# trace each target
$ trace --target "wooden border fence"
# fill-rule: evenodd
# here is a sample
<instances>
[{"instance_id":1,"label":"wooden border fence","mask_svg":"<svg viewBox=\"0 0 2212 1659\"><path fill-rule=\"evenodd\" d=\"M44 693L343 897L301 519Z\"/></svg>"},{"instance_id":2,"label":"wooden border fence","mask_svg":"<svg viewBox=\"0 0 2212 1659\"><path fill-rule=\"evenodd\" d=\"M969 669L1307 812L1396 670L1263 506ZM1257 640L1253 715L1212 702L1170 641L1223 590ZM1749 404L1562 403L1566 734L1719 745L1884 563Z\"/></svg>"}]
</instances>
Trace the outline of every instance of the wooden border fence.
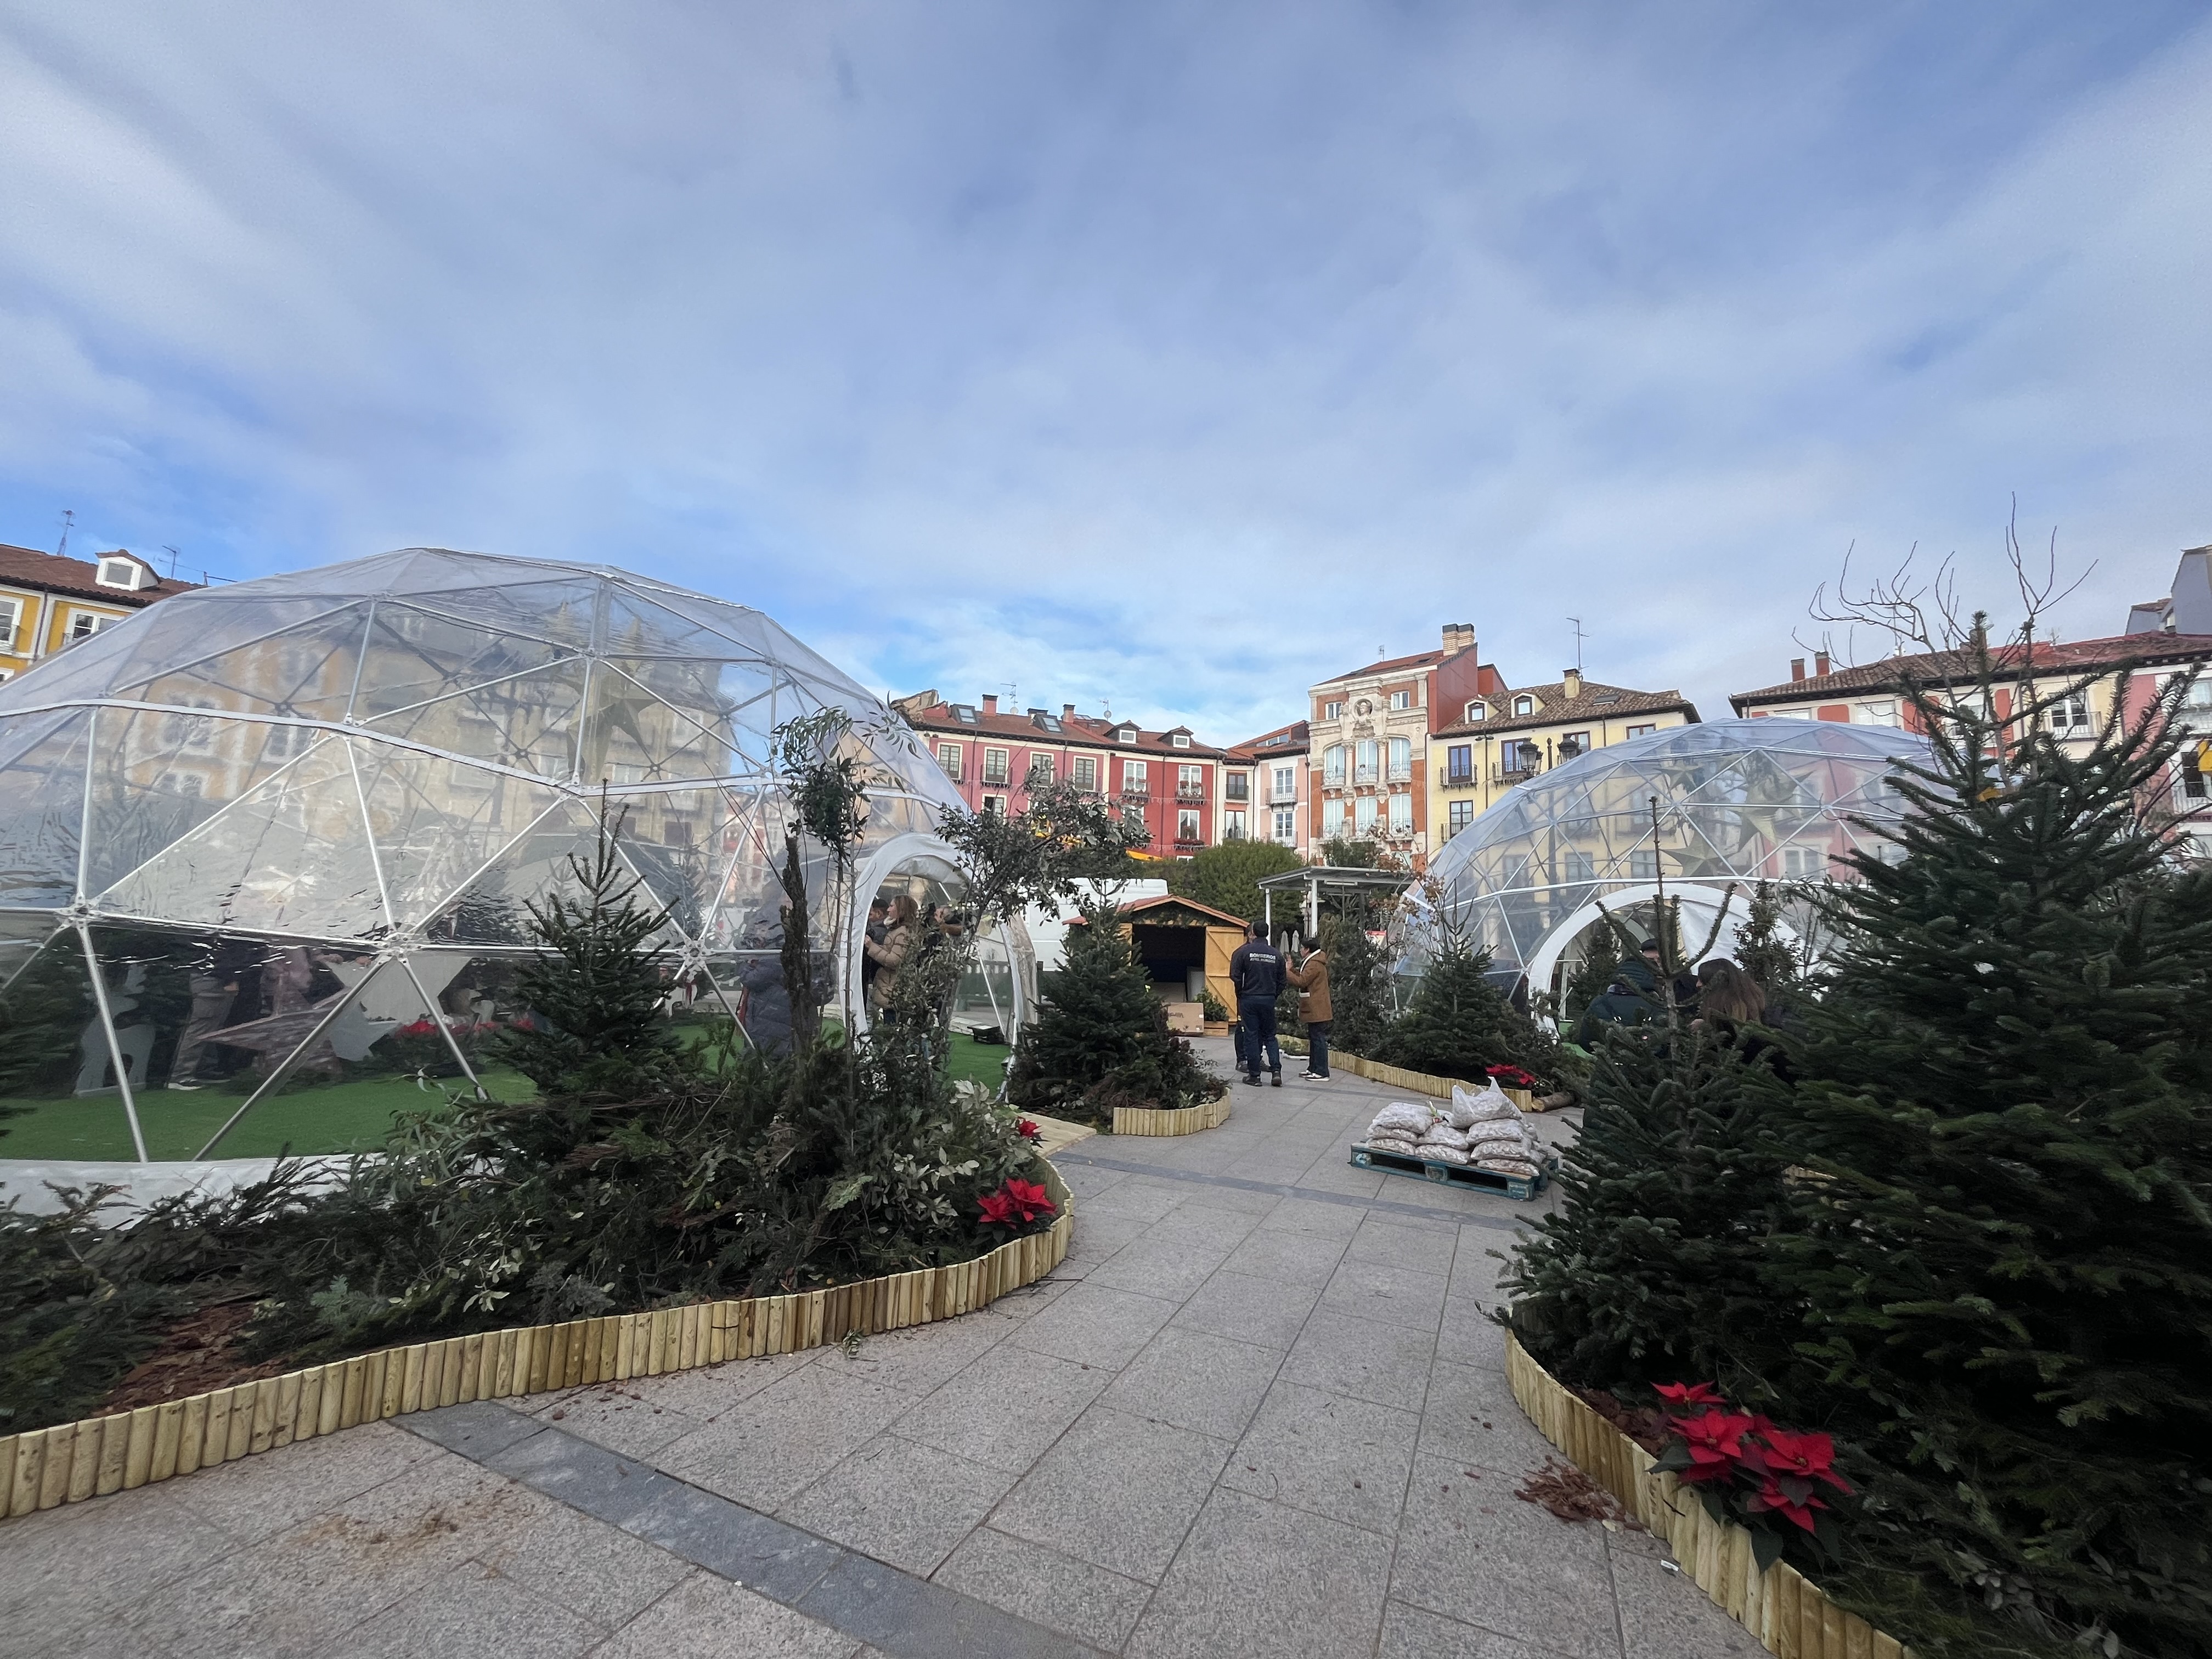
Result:
<instances>
[{"instance_id":1,"label":"wooden border fence","mask_svg":"<svg viewBox=\"0 0 2212 1659\"><path fill-rule=\"evenodd\" d=\"M1226 1096L1183 1109L1135 1109L1115 1107L1112 1120L1113 1134L1157 1137L1184 1135L1216 1127L1227 1121L1231 1115L1230 1097Z\"/></svg>"}]
</instances>

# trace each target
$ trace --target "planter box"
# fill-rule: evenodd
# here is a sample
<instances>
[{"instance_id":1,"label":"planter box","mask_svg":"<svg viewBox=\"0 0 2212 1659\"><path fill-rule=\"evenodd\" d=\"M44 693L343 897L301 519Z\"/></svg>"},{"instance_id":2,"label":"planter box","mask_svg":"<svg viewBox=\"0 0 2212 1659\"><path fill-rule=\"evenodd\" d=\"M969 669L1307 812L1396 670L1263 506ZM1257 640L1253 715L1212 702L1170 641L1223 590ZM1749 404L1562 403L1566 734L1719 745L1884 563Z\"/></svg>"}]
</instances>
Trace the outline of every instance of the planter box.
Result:
<instances>
[{"instance_id":1,"label":"planter box","mask_svg":"<svg viewBox=\"0 0 2212 1659\"><path fill-rule=\"evenodd\" d=\"M1070 1193L1050 1164L1040 1158L1037 1170L1060 1212L1049 1229L1004 1244L969 1261L789 1295L731 1300L464 1336L375 1352L154 1406L0 1437L0 1516L15 1516L151 1483L365 1423L471 1401L504 1398L792 1352L837 1342L850 1333L877 1334L971 1312L1049 1273L1066 1256L1073 1228Z\"/></svg>"},{"instance_id":2,"label":"planter box","mask_svg":"<svg viewBox=\"0 0 2212 1659\"><path fill-rule=\"evenodd\" d=\"M1911 1650L1836 1604L1788 1563L1778 1561L1761 1573L1755 1565L1750 1532L1740 1524L1713 1521L1695 1493L1684 1492L1675 1475L1653 1471L1655 1458L1554 1379L1509 1334L1505 1370L1517 1402L1540 1431L1574 1463L1619 1500L1626 1511L1671 1546L1686 1574L1779 1659L1911 1659Z\"/></svg>"},{"instance_id":3,"label":"planter box","mask_svg":"<svg viewBox=\"0 0 2212 1659\"><path fill-rule=\"evenodd\" d=\"M1449 1098L1456 1085L1478 1092L1485 1085L1422 1073L1369 1060L1333 1048L1329 1058L1332 1069L1341 1068L1361 1077L1391 1086L1437 1097ZM1503 1092L1523 1112L1532 1114L1549 1109L1539 1103L1532 1091L1501 1086ZM1297 1052L1304 1053L1303 1042Z\"/></svg>"},{"instance_id":4,"label":"planter box","mask_svg":"<svg viewBox=\"0 0 2212 1659\"><path fill-rule=\"evenodd\" d=\"M1226 1121L1231 1115L1228 1097L1183 1109L1115 1109L1111 1132L1116 1135L1151 1136L1154 1137L1183 1135L1213 1128Z\"/></svg>"}]
</instances>

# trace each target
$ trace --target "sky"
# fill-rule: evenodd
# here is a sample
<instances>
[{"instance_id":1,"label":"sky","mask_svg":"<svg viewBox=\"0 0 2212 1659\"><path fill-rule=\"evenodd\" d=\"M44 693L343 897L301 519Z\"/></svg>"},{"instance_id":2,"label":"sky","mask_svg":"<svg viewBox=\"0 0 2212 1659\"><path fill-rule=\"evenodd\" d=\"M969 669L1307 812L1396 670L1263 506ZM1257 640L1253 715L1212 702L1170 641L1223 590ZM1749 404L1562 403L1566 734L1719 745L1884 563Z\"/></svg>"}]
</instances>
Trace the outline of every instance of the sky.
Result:
<instances>
[{"instance_id":1,"label":"sky","mask_svg":"<svg viewBox=\"0 0 2212 1659\"><path fill-rule=\"evenodd\" d=\"M0 541L52 548L72 510L75 551L118 545L236 580L416 544L612 563L760 607L875 689L1112 711L1229 743L1300 715L1306 686L1468 622L1511 684L1541 684L1576 660L1605 683L1686 691L1709 719L1818 642L1807 604L1837 574L1954 556L1968 599L2014 611L2004 528L2084 580L2048 619L2068 638L2118 632L2130 602L2166 591L2179 550L2212 539L2212 6L2136 0L1788 5L930 0L928 4L101 4L0 3Z\"/></svg>"}]
</instances>

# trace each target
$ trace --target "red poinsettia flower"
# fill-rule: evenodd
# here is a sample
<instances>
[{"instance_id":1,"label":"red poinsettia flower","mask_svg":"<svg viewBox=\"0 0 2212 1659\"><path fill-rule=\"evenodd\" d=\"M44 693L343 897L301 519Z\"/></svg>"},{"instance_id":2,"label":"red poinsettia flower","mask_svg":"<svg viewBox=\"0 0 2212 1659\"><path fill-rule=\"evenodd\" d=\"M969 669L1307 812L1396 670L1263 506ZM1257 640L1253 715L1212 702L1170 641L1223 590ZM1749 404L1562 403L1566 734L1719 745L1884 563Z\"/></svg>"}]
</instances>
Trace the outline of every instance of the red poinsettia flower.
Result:
<instances>
[{"instance_id":1,"label":"red poinsettia flower","mask_svg":"<svg viewBox=\"0 0 2212 1659\"><path fill-rule=\"evenodd\" d=\"M984 1194L978 1200L983 1218L987 1222L1000 1224L1010 1224L1015 1220L1013 1199L1003 1190Z\"/></svg>"},{"instance_id":2,"label":"red poinsettia flower","mask_svg":"<svg viewBox=\"0 0 2212 1659\"><path fill-rule=\"evenodd\" d=\"M1500 1065L1486 1067L1486 1074L1504 1086L1528 1088L1534 1086L1536 1079L1523 1069L1511 1065Z\"/></svg>"},{"instance_id":3,"label":"red poinsettia flower","mask_svg":"<svg viewBox=\"0 0 2212 1659\"><path fill-rule=\"evenodd\" d=\"M1010 1178L1006 1183L1004 1189L1013 1203L1021 1219L1025 1222L1040 1217L1055 1214L1056 1207L1042 1185Z\"/></svg>"},{"instance_id":4,"label":"red poinsettia flower","mask_svg":"<svg viewBox=\"0 0 2212 1659\"><path fill-rule=\"evenodd\" d=\"M1746 1501L1746 1509L1754 1511L1765 1511L1779 1514L1809 1534L1814 1532L1817 1525L1813 1511L1829 1507L1812 1492L1809 1483L1769 1479L1757 1493Z\"/></svg>"},{"instance_id":5,"label":"red poinsettia flower","mask_svg":"<svg viewBox=\"0 0 2212 1659\"><path fill-rule=\"evenodd\" d=\"M1725 1403L1714 1383L1677 1383L1654 1385L1656 1393L1672 1405L1683 1410L1698 1407L1724 1407Z\"/></svg>"},{"instance_id":6,"label":"red poinsettia flower","mask_svg":"<svg viewBox=\"0 0 2212 1659\"><path fill-rule=\"evenodd\" d=\"M1024 1117L1018 1121L1016 1127L1018 1135L1033 1142L1042 1141L1042 1128L1033 1121Z\"/></svg>"},{"instance_id":7,"label":"red poinsettia flower","mask_svg":"<svg viewBox=\"0 0 2212 1659\"><path fill-rule=\"evenodd\" d=\"M1748 1416L1714 1410L1695 1419L1683 1419L1677 1425L1691 1455L1692 1466L1682 1477L1692 1482L1723 1479L1744 1453L1743 1437L1752 1425Z\"/></svg>"},{"instance_id":8,"label":"red poinsettia flower","mask_svg":"<svg viewBox=\"0 0 2212 1659\"><path fill-rule=\"evenodd\" d=\"M1776 1474L1791 1476L1801 1481L1821 1480L1848 1494L1854 1489L1832 1469L1833 1447L1832 1436L1823 1433L1793 1433L1768 1425L1763 1431L1766 1466Z\"/></svg>"}]
</instances>

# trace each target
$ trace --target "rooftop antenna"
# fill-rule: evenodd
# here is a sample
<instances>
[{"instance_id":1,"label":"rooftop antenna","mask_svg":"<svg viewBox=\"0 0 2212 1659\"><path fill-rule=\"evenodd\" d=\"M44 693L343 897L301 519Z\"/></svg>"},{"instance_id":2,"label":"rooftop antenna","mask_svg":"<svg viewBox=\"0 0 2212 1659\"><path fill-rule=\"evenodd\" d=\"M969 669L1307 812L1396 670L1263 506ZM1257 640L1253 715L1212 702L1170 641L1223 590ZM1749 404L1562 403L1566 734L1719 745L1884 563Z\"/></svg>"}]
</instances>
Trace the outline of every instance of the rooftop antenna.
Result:
<instances>
[{"instance_id":1,"label":"rooftop antenna","mask_svg":"<svg viewBox=\"0 0 2212 1659\"><path fill-rule=\"evenodd\" d=\"M162 544L163 550L170 555L168 577L172 580L175 579L178 562L180 556L179 550L171 544Z\"/></svg>"},{"instance_id":2,"label":"rooftop antenna","mask_svg":"<svg viewBox=\"0 0 2212 1659\"><path fill-rule=\"evenodd\" d=\"M72 509L65 509L62 515L62 531L56 556L66 556L66 550L73 526L74 514Z\"/></svg>"},{"instance_id":3,"label":"rooftop antenna","mask_svg":"<svg viewBox=\"0 0 2212 1659\"><path fill-rule=\"evenodd\" d=\"M1565 618L1574 624L1574 635L1576 651L1576 667L1578 673L1583 670L1583 644L1585 635L1580 617L1569 617Z\"/></svg>"}]
</instances>

